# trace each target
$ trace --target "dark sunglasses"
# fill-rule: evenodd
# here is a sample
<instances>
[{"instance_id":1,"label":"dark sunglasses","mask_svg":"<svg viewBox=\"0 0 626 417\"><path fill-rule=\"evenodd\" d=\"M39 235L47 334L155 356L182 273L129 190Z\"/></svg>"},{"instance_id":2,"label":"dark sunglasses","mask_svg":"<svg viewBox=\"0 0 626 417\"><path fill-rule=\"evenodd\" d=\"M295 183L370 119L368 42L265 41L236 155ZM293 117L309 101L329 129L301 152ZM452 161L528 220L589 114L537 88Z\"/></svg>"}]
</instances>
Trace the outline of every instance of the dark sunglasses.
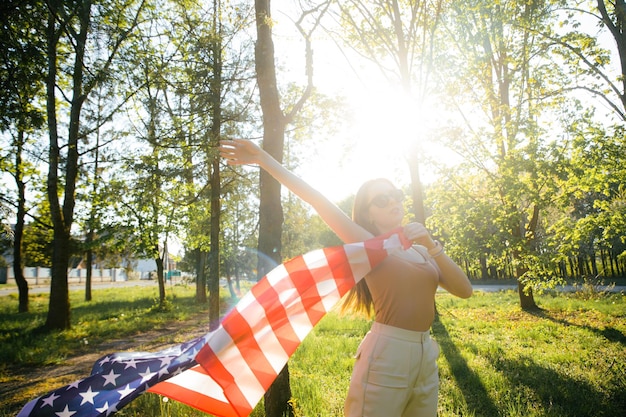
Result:
<instances>
[{"instance_id":1,"label":"dark sunglasses","mask_svg":"<svg viewBox=\"0 0 626 417\"><path fill-rule=\"evenodd\" d=\"M402 202L404 199L404 194L402 190L396 189L386 194L380 194L374 197L369 203L367 207L369 208L372 204L379 208L383 208L387 207L391 199L393 199L398 202Z\"/></svg>"}]
</instances>

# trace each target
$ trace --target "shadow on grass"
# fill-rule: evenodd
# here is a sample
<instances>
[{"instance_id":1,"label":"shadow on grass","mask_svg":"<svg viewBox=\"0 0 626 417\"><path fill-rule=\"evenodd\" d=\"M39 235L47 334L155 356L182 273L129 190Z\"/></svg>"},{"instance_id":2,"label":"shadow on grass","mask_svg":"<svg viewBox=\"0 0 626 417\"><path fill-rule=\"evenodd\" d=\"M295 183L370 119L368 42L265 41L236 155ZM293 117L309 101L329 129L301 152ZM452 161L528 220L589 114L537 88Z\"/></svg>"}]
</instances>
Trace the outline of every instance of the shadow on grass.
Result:
<instances>
[{"instance_id":1,"label":"shadow on grass","mask_svg":"<svg viewBox=\"0 0 626 417\"><path fill-rule=\"evenodd\" d=\"M432 326L432 330L436 340L440 347L442 353L448 362L453 376L465 399L468 409L474 412L476 416L496 416L500 415L498 410L478 374L469 367L465 359L451 338L444 324L439 320L435 320Z\"/></svg>"},{"instance_id":2,"label":"shadow on grass","mask_svg":"<svg viewBox=\"0 0 626 417\"><path fill-rule=\"evenodd\" d=\"M568 376L562 372L540 365L532 357L520 357L514 360L502 357L494 357L489 359L493 367L504 375L514 387L524 388L533 393L533 399L538 402L539 408L549 415L580 417L622 416L626 415L626 393L622 390L616 389L608 394L598 390L588 383Z\"/></svg>"},{"instance_id":3,"label":"shadow on grass","mask_svg":"<svg viewBox=\"0 0 626 417\"><path fill-rule=\"evenodd\" d=\"M590 331L606 339L611 342L619 343L623 346L626 346L626 335L619 330L613 327L600 328L584 325L580 325L561 318L556 317L548 310L542 310L538 311L527 312L539 318L546 319L558 324L566 326L573 326Z\"/></svg>"}]
</instances>

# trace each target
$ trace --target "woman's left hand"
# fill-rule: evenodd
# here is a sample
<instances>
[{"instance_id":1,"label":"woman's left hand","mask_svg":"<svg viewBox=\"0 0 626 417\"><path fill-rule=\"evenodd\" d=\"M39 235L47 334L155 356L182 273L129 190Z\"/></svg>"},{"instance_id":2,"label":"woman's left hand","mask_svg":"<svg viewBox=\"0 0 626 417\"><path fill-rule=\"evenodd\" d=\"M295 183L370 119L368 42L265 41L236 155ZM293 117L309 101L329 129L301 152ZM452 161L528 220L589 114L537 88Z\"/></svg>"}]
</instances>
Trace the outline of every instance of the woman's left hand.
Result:
<instances>
[{"instance_id":1,"label":"woman's left hand","mask_svg":"<svg viewBox=\"0 0 626 417\"><path fill-rule=\"evenodd\" d=\"M424 246L428 249L434 248L436 245L426 227L420 223L414 222L408 224L404 226L404 233L407 238L417 244Z\"/></svg>"}]
</instances>

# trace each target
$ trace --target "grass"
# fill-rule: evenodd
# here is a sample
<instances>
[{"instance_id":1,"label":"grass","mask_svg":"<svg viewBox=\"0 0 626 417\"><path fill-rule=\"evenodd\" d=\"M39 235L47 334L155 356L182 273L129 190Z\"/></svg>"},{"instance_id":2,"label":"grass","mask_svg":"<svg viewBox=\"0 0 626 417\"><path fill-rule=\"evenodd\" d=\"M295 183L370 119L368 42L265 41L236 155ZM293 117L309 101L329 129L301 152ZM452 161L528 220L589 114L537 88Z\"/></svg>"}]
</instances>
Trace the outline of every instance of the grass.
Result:
<instances>
[{"instance_id":1,"label":"grass","mask_svg":"<svg viewBox=\"0 0 626 417\"><path fill-rule=\"evenodd\" d=\"M207 306L199 306L194 303L195 289L188 286L177 286L167 288L169 299L163 306L159 305L157 289L153 287L130 287L95 290L93 302L84 302L84 291L70 291L71 318L72 328L63 332L44 333L41 329L45 322L48 306L48 294L32 294L29 299L30 312L23 314L17 314L17 295L0 297L0 349L3 353L0 365L11 364L23 366L39 366L61 364L68 355L91 351L90 345L97 345L111 338L130 337L137 334L174 321L186 320L200 311L207 311Z\"/></svg>"},{"instance_id":2,"label":"grass","mask_svg":"<svg viewBox=\"0 0 626 417\"><path fill-rule=\"evenodd\" d=\"M488 293L476 292L472 298L464 301L441 293L437 299L439 318L433 325L433 334L442 349L439 361L440 377L439 416L513 417L518 416L626 416L626 298L625 294L591 293L537 295L536 300L543 310L531 313L520 310L517 294L513 292ZM176 289L169 311L155 311L155 294L141 294L138 289L122 297L121 292L94 293L94 299L107 301L87 303L81 302L82 293L72 294L73 330L41 337L33 333L45 318L47 296L32 296L31 301L32 313L17 315L15 297L0 297L0 346L3 364L6 359L25 366L41 366L60 363L73 351L87 348L80 340L87 339L92 347L112 336L133 335L175 320L190 318L199 310L193 302L193 289ZM371 324L367 320L341 317L331 312L315 327L289 362L293 400L298 416L341 416L353 363L352 355ZM179 403L151 394L144 394L120 412L120 416L166 416L193 417L206 415ZM260 403L251 416L264 416ZM46 389L59 388L51 380Z\"/></svg>"}]
</instances>

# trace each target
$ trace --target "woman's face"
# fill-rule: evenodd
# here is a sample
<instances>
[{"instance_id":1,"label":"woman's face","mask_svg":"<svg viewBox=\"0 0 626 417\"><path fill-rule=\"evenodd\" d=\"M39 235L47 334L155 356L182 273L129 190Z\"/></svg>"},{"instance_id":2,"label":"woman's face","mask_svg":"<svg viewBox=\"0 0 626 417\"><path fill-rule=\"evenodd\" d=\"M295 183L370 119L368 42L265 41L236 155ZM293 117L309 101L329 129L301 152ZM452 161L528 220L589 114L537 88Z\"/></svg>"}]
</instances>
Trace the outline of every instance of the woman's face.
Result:
<instances>
[{"instance_id":1,"label":"woman's face","mask_svg":"<svg viewBox=\"0 0 626 417\"><path fill-rule=\"evenodd\" d=\"M375 226L379 233L386 233L401 225L404 217L403 196L402 192L386 181L379 181L372 184L367 194L367 215L371 224Z\"/></svg>"}]
</instances>

